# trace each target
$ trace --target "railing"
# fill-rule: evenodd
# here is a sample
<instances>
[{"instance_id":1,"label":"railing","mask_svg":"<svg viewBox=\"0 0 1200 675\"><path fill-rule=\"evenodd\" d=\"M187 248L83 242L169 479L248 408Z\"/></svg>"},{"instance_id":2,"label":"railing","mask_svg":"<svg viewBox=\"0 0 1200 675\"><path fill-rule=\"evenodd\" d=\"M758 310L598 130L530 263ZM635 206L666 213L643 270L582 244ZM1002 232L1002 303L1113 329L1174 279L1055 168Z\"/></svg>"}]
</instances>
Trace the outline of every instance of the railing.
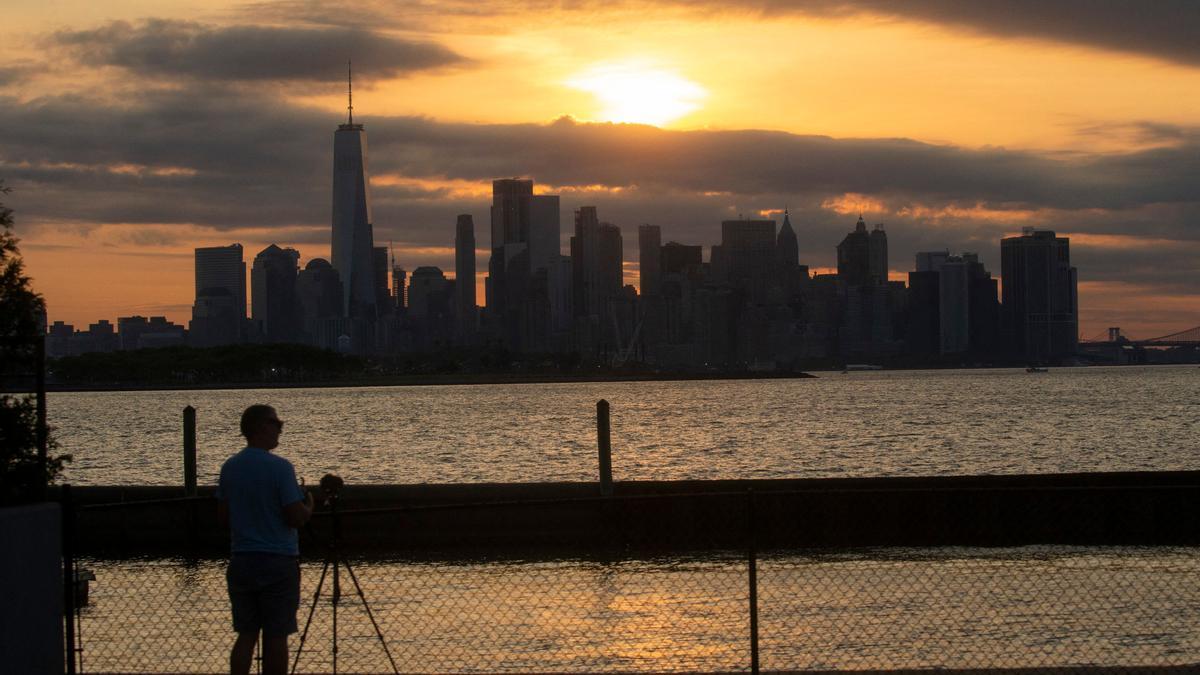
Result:
<instances>
[{"instance_id":1,"label":"railing","mask_svg":"<svg viewBox=\"0 0 1200 675\"><path fill-rule=\"evenodd\" d=\"M850 521L831 507L820 491L636 495L355 509L349 496L338 514L326 510L302 536L302 596L289 663L294 672L416 673L693 672L948 669L1189 669L1200 662L1200 547L1081 545L1110 518L1092 504L1108 498L1100 487L1011 494L979 511L991 516L953 519L945 513L948 502L969 511L991 496L922 492L904 497L865 490L855 496L884 532L896 525L927 545L832 547ZM77 672L222 672L233 637L221 557L126 558L68 545L68 565L95 573L87 604L73 611ZM134 528L167 510L178 510L180 523L210 516L210 498L68 507L79 533L115 510ZM541 540L500 541L515 523L545 525ZM1037 545L946 545L946 541L1026 543ZM347 532L333 549L335 524Z\"/></svg>"}]
</instances>

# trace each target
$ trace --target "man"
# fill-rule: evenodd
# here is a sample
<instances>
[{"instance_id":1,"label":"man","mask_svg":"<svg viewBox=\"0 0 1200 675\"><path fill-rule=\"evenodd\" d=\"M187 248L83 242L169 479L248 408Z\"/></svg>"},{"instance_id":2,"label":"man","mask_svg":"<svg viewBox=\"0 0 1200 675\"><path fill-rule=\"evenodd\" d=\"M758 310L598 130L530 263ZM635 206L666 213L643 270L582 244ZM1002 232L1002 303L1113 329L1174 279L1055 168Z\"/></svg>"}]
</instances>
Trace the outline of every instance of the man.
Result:
<instances>
[{"instance_id":1,"label":"man","mask_svg":"<svg viewBox=\"0 0 1200 675\"><path fill-rule=\"evenodd\" d=\"M240 428L248 446L227 460L222 467L217 492L219 518L231 528L231 557L226 576L236 638L230 654L230 671L235 675L248 673L260 631L263 639L263 672L270 675L286 673L288 654L288 635L297 631L296 615L299 603L299 554L297 529L310 521L313 509L313 496L298 486L293 465L287 460L269 452L277 447L283 424L272 406L252 405L242 415Z\"/></svg>"}]
</instances>

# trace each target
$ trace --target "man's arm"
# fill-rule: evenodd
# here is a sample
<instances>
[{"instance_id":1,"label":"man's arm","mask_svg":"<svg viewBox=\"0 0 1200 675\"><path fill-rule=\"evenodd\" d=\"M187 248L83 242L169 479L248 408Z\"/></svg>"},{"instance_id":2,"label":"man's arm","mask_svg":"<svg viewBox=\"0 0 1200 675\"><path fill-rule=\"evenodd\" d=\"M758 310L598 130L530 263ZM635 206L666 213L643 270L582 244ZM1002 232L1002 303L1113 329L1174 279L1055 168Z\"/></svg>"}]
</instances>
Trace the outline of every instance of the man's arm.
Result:
<instances>
[{"instance_id":1,"label":"man's arm","mask_svg":"<svg viewBox=\"0 0 1200 675\"><path fill-rule=\"evenodd\" d=\"M314 501L312 493L306 490L304 492L304 500L291 503L284 507L284 514L285 520L290 527L298 529L308 523L311 518L314 508Z\"/></svg>"}]
</instances>

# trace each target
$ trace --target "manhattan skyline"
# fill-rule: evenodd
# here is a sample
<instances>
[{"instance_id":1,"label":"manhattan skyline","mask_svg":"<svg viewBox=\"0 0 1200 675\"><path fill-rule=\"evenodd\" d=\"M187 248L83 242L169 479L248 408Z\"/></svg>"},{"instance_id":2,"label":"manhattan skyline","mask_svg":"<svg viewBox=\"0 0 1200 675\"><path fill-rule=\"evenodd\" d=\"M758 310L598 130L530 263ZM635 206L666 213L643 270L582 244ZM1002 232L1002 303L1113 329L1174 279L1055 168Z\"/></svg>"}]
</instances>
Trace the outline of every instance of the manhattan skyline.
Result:
<instances>
[{"instance_id":1,"label":"manhattan skyline","mask_svg":"<svg viewBox=\"0 0 1200 675\"><path fill-rule=\"evenodd\" d=\"M560 194L564 223L579 206L595 205L625 233L625 282L637 286L637 226L661 226L663 239L710 246L724 219L792 216L801 261L818 273L835 267L835 245L859 213L891 233L890 279L902 280L918 250L978 251L987 267L999 271L999 240L1032 225L1069 237L1079 270L1080 333L1090 336L1114 324L1143 337L1189 327L1200 310L1196 288L1200 201L1200 55L1190 38L1197 9L1167 2L1133 12L1133 4L1019 3L1012 13L913 2L899 9L880 3L771 3L694 7L660 1L565 9L482 2L470 17L456 3L423 4L406 14L366 2L326 14L294 3L228 4L198 15L168 1L147 15L121 4L64 14L27 6L10 12L0 78L0 173L16 191L9 197L35 287L46 295L51 318L82 325L101 317L149 313L183 321L192 301L191 248L240 242L251 252L275 243L301 249L304 259L329 258L329 129L345 116L345 60L355 60L355 120L370 130L375 245L394 242L397 257L408 270L427 264L454 271L454 222L459 213L475 217L477 279L487 273L489 180L507 175L532 178L542 194Z\"/></svg>"}]
</instances>

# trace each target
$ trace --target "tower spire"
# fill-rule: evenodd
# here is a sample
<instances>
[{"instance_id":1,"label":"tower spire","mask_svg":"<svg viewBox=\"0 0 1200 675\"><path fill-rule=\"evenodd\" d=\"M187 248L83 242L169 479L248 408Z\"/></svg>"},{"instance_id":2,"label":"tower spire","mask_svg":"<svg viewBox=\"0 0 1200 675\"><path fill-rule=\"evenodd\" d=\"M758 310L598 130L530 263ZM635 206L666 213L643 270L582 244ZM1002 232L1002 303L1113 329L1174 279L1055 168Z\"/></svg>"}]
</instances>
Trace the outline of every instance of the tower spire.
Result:
<instances>
[{"instance_id":1,"label":"tower spire","mask_svg":"<svg viewBox=\"0 0 1200 675\"><path fill-rule=\"evenodd\" d=\"M347 71L348 75L348 124L353 125L353 115L352 92L352 60L348 60L348 67Z\"/></svg>"}]
</instances>

